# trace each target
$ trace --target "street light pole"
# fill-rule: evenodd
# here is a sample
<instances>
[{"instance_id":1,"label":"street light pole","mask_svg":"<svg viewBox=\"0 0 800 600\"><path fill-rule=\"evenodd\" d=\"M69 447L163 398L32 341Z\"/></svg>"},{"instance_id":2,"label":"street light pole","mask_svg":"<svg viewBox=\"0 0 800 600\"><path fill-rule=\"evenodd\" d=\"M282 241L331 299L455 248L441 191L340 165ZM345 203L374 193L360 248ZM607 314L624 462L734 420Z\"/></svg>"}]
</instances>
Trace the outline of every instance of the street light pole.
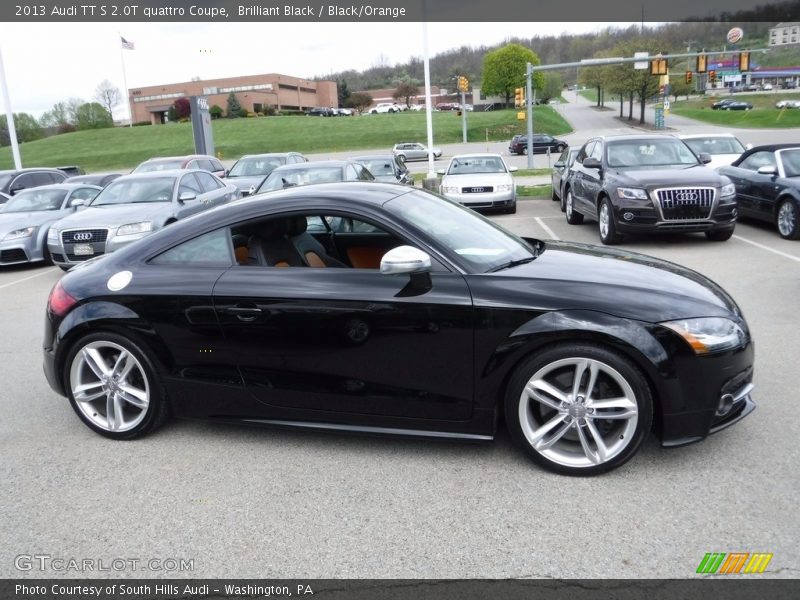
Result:
<instances>
[{"instance_id":1,"label":"street light pole","mask_svg":"<svg viewBox=\"0 0 800 600\"><path fill-rule=\"evenodd\" d=\"M529 61L526 66L526 95L527 117L527 169L533 169L533 126L532 83L532 65Z\"/></svg>"},{"instance_id":2,"label":"street light pole","mask_svg":"<svg viewBox=\"0 0 800 600\"><path fill-rule=\"evenodd\" d=\"M0 48L0 85L2 92L3 101L6 113L9 136L15 167L17 169L21 169L22 165L14 122L13 114L6 80L2 52Z\"/></svg>"}]
</instances>

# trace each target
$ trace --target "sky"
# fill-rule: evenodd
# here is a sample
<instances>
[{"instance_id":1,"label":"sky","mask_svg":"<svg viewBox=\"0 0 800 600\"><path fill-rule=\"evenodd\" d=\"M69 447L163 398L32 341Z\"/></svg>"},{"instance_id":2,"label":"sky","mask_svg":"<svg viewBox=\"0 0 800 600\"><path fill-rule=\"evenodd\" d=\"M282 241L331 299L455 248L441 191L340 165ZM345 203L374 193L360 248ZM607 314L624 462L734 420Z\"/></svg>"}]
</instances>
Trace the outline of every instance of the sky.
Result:
<instances>
[{"instance_id":1,"label":"sky","mask_svg":"<svg viewBox=\"0 0 800 600\"><path fill-rule=\"evenodd\" d=\"M128 88L187 81L195 77L205 79L265 73L277 73L306 78L352 69L360 71L384 62L393 65L406 62L411 56L423 56L423 26L419 23L60 23L16 24L0 23L0 44L11 106L15 113L26 112L38 118L57 102L75 98L91 101L100 82L107 78L125 94L123 63ZM628 27L629 23L428 23L429 56L463 46L493 45L512 37L526 37L597 31L608 26ZM115 119L128 119L128 106L123 102L113 110ZM120 36L134 43L135 51L120 50ZM6 109L0 94L0 109Z\"/></svg>"}]
</instances>

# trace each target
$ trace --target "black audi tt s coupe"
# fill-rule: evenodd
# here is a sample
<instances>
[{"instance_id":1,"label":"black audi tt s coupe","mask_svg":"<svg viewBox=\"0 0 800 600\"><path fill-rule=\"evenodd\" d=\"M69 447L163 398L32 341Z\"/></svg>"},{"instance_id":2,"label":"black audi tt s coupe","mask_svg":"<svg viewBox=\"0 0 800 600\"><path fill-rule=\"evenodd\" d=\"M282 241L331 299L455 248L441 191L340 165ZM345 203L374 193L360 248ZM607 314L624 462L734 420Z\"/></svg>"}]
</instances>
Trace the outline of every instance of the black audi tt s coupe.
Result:
<instances>
[{"instance_id":1,"label":"black audi tt s coupe","mask_svg":"<svg viewBox=\"0 0 800 600\"><path fill-rule=\"evenodd\" d=\"M502 413L515 442L541 466L563 474L592 475L618 467L634 455L647 433L654 430L665 447L694 443L752 413L753 344L742 311L723 289L697 272L652 257L591 245L520 238L472 211L426 191L392 184L357 182L297 187L237 201L179 222L119 250L79 265L57 283L48 298L43 366L52 389L68 398L79 418L94 431L114 439L131 439L156 429L169 415L286 427L437 438L492 440Z\"/></svg>"}]
</instances>

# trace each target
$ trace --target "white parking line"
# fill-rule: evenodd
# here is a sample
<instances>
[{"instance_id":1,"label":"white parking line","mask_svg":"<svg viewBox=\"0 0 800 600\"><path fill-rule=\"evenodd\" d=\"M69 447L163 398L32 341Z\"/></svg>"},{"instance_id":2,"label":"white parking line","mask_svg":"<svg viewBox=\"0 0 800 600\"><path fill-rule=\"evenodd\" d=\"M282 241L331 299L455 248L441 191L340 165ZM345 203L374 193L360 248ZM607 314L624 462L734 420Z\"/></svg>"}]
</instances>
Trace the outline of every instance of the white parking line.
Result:
<instances>
[{"instance_id":1,"label":"white parking line","mask_svg":"<svg viewBox=\"0 0 800 600\"><path fill-rule=\"evenodd\" d=\"M545 231L552 239L558 240L560 239L543 221L540 217L536 217L537 222Z\"/></svg>"},{"instance_id":2,"label":"white parking line","mask_svg":"<svg viewBox=\"0 0 800 600\"><path fill-rule=\"evenodd\" d=\"M757 247L770 252L797 262L800 262L800 257L794 256L784 252L774 249L762 244L745 238L735 234L734 233L733 238L734 238Z\"/></svg>"},{"instance_id":3,"label":"white parking line","mask_svg":"<svg viewBox=\"0 0 800 600\"><path fill-rule=\"evenodd\" d=\"M52 269L48 269L41 272L4 284L0 285L0 289L10 287L15 285L46 274L52 273Z\"/></svg>"}]
</instances>

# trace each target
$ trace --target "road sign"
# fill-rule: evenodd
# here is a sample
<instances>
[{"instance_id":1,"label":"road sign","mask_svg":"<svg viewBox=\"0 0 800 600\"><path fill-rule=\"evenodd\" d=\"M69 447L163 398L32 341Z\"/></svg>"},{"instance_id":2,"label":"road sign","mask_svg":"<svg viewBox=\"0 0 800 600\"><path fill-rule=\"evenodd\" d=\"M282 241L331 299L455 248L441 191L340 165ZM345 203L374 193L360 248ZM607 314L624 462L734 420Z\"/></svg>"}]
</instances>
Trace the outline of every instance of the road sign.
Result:
<instances>
[{"instance_id":1,"label":"road sign","mask_svg":"<svg viewBox=\"0 0 800 600\"><path fill-rule=\"evenodd\" d=\"M639 70L645 70L649 68L649 61L645 60L646 61L636 62L634 64L634 69ZM649 58L649 53L647 52L634 52L634 58Z\"/></svg>"},{"instance_id":2,"label":"road sign","mask_svg":"<svg viewBox=\"0 0 800 600\"><path fill-rule=\"evenodd\" d=\"M737 44L743 37L743 30L738 27L734 27L728 31L726 38L728 43L733 44Z\"/></svg>"}]
</instances>

